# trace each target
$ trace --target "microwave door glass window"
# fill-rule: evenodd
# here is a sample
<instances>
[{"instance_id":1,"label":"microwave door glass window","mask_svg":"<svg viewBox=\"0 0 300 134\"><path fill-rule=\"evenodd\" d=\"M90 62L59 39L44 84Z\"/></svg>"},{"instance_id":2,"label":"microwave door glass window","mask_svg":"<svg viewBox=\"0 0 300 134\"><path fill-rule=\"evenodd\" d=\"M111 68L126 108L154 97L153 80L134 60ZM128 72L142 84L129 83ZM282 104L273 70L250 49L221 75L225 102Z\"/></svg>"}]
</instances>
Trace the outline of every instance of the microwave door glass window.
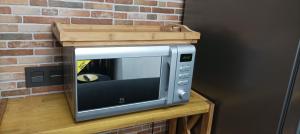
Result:
<instances>
[{"instance_id":1,"label":"microwave door glass window","mask_svg":"<svg viewBox=\"0 0 300 134\"><path fill-rule=\"evenodd\" d=\"M101 108L147 101L154 100L158 99L159 93L159 87L161 64L161 57L140 57L138 58L127 58L105 59L81 60L76 61L77 71L78 107L78 111L82 111Z\"/></svg>"}]
</instances>

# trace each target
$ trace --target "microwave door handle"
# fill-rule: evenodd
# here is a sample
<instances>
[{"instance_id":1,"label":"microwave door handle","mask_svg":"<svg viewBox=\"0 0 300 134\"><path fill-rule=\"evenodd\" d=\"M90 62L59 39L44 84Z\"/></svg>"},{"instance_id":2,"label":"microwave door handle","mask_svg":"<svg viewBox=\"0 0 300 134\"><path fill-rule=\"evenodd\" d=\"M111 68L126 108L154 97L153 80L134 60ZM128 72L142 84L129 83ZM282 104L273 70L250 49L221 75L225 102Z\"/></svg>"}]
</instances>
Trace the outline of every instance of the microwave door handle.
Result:
<instances>
[{"instance_id":1,"label":"microwave door handle","mask_svg":"<svg viewBox=\"0 0 300 134\"><path fill-rule=\"evenodd\" d=\"M167 104L171 104L173 103L174 89L176 77L176 71L177 55L177 47L173 46L170 46L170 56L168 62L169 66L168 64L169 70L168 68L169 73L167 74L169 74L167 90L168 90L167 93Z\"/></svg>"}]
</instances>

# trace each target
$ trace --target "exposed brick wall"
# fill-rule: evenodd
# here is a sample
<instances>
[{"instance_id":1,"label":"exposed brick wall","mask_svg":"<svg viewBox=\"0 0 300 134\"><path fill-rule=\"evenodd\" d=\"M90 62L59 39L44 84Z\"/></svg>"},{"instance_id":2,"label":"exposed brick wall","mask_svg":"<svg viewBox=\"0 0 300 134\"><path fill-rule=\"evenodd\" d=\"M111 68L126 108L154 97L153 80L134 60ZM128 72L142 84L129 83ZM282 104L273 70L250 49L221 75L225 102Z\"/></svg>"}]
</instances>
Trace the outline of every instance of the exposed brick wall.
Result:
<instances>
[{"instance_id":1,"label":"exposed brick wall","mask_svg":"<svg viewBox=\"0 0 300 134\"><path fill-rule=\"evenodd\" d=\"M24 67L37 66L60 65L62 61L60 45L55 40L51 32L51 25L54 21L69 24L92 24L125 25L161 25L169 23L181 23L183 7L183 0L0 0L0 98L10 98L23 97L31 95L36 95L61 92L64 88L61 86L53 86L29 88L25 87ZM133 128L139 130L131 131L135 133L147 133L149 124L123 129L128 131ZM154 130L161 129L156 133L160 133L165 130L165 123L159 123L161 127L154 127ZM124 133L122 129L111 131L114 132Z\"/></svg>"},{"instance_id":2,"label":"exposed brick wall","mask_svg":"<svg viewBox=\"0 0 300 134\"><path fill-rule=\"evenodd\" d=\"M181 23L183 0L0 0L0 93L1 93L0 97L8 98L21 97L30 95L50 93L55 93L62 90L62 86L56 86L33 88L26 88L24 85L24 67L33 66L58 65L62 62L61 53L61 49L58 43L54 41L51 31L51 25L54 21L69 24L98 24L133 25L160 25L168 23Z\"/></svg>"},{"instance_id":3,"label":"exposed brick wall","mask_svg":"<svg viewBox=\"0 0 300 134\"><path fill-rule=\"evenodd\" d=\"M115 130L112 130L104 132L98 133L99 134L152 134L153 131L153 134L165 134L167 132L168 126L166 125L166 121L161 121L159 122L150 123L134 126L129 127Z\"/></svg>"}]
</instances>

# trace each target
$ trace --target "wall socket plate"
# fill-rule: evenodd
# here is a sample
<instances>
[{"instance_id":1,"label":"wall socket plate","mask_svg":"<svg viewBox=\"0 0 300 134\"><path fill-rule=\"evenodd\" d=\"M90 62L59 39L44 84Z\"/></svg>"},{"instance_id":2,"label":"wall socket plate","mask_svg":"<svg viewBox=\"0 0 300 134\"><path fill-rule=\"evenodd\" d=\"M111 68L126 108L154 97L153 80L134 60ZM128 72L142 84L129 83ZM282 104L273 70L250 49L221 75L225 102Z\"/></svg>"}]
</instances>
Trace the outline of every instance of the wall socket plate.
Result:
<instances>
[{"instance_id":1,"label":"wall socket plate","mask_svg":"<svg viewBox=\"0 0 300 134\"><path fill-rule=\"evenodd\" d=\"M63 67L61 66L43 66L39 67L26 67L25 70L25 79L26 87L37 87L41 86L58 85L62 85L63 83Z\"/></svg>"}]
</instances>

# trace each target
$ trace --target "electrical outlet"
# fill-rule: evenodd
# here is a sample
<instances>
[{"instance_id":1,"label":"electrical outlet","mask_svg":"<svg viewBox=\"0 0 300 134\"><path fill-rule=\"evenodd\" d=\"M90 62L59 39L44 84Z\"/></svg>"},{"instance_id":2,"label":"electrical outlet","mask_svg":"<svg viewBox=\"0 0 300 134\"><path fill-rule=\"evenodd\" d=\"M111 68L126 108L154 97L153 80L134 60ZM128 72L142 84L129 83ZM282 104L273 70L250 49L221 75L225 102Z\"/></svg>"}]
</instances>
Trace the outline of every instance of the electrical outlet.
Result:
<instances>
[{"instance_id":1,"label":"electrical outlet","mask_svg":"<svg viewBox=\"0 0 300 134\"><path fill-rule=\"evenodd\" d=\"M26 87L35 87L44 86L55 85L59 85L63 84L63 71L62 66L44 66L40 67L26 67L25 70L25 79Z\"/></svg>"}]
</instances>

